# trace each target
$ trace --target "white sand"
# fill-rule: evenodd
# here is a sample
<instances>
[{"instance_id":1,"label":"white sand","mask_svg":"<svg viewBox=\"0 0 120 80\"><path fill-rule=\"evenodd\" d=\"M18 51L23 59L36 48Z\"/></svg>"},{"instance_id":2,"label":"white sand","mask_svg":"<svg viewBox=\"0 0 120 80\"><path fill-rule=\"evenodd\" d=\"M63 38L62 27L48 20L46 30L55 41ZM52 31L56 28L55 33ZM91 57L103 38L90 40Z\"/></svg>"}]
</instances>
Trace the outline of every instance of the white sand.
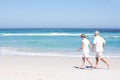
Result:
<instances>
[{"instance_id":1,"label":"white sand","mask_svg":"<svg viewBox=\"0 0 120 80\"><path fill-rule=\"evenodd\" d=\"M93 69L95 70L87 69L89 68L82 70L74 67L79 67L81 63L81 58L59 57L36 57L18 56L0 56L0 80L120 80L119 76L120 74L120 59L108 59L109 63L110 63L111 67L108 71L106 68L106 65L101 62L100 61L99 68L101 69ZM92 58L92 62L95 63L95 59ZM86 65L88 66L87 62Z\"/></svg>"}]
</instances>

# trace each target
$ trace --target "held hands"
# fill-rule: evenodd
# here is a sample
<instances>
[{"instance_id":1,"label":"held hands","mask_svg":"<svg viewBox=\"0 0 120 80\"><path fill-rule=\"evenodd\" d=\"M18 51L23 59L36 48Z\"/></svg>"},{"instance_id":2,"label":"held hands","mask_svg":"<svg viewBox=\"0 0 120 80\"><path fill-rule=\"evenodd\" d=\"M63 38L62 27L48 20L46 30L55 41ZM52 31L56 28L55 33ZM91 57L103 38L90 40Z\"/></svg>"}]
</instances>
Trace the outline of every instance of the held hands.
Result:
<instances>
[{"instance_id":1,"label":"held hands","mask_svg":"<svg viewBox=\"0 0 120 80\"><path fill-rule=\"evenodd\" d=\"M80 48L76 50L78 51L76 52L80 52L82 49L82 48ZM92 52L94 52L94 47L91 47Z\"/></svg>"},{"instance_id":2,"label":"held hands","mask_svg":"<svg viewBox=\"0 0 120 80\"><path fill-rule=\"evenodd\" d=\"M90 48L92 49L92 52L94 52L94 47Z\"/></svg>"},{"instance_id":3,"label":"held hands","mask_svg":"<svg viewBox=\"0 0 120 80\"><path fill-rule=\"evenodd\" d=\"M94 52L94 49L92 47L92 52Z\"/></svg>"}]
</instances>

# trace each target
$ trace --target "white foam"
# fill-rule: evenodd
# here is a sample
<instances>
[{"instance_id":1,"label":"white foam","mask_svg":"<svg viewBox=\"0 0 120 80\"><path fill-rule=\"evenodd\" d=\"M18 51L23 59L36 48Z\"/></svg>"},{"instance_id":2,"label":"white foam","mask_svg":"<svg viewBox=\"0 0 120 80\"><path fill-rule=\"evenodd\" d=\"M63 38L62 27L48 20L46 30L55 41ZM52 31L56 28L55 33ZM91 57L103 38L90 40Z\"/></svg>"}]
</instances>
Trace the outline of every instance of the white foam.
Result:
<instances>
[{"instance_id":1,"label":"white foam","mask_svg":"<svg viewBox=\"0 0 120 80\"><path fill-rule=\"evenodd\" d=\"M120 36L112 36L112 38L120 38Z\"/></svg>"},{"instance_id":2,"label":"white foam","mask_svg":"<svg viewBox=\"0 0 120 80\"><path fill-rule=\"evenodd\" d=\"M82 34L80 33L4 33L1 35L6 36L78 36ZM92 34L85 34L88 35L94 35Z\"/></svg>"}]
</instances>

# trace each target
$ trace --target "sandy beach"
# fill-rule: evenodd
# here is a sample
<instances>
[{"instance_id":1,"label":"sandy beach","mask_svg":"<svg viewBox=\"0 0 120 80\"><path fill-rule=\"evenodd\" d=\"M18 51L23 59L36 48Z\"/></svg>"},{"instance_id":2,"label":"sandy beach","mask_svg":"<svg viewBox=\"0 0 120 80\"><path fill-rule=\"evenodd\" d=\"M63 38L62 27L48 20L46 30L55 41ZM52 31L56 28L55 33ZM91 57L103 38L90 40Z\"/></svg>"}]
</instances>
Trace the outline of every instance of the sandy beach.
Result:
<instances>
[{"instance_id":1,"label":"sandy beach","mask_svg":"<svg viewBox=\"0 0 120 80\"><path fill-rule=\"evenodd\" d=\"M79 57L46 57L42 56L38 57L34 56L2 56L1 54L0 59L0 80L120 80L119 76L120 70L120 59L108 59L109 62L111 66L109 70L106 69L106 65L101 62L99 64L99 69L96 69L92 70L86 67L86 69L82 70L76 67L79 67L81 63L81 58ZM91 58L93 63L95 63L95 62L94 58ZM86 62L86 66L90 66L87 64Z\"/></svg>"}]
</instances>

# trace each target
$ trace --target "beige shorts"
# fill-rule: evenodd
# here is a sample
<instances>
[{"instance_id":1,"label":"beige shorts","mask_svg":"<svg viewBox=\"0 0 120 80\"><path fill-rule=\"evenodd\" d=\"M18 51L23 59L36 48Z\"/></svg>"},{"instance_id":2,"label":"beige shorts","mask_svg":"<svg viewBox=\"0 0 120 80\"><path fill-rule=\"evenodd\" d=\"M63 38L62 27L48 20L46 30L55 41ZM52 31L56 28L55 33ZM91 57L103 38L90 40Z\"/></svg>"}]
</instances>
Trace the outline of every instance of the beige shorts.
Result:
<instances>
[{"instance_id":1,"label":"beige shorts","mask_svg":"<svg viewBox=\"0 0 120 80\"><path fill-rule=\"evenodd\" d=\"M97 52L96 54L96 58L101 58L99 59L104 58L103 52Z\"/></svg>"},{"instance_id":2,"label":"beige shorts","mask_svg":"<svg viewBox=\"0 0 120 80\"><path fill-rule=\"evenodd\" d=\"M82 57L89 58L89 53L84 53L83 52Z\"/></svg>"}]
</instances>

